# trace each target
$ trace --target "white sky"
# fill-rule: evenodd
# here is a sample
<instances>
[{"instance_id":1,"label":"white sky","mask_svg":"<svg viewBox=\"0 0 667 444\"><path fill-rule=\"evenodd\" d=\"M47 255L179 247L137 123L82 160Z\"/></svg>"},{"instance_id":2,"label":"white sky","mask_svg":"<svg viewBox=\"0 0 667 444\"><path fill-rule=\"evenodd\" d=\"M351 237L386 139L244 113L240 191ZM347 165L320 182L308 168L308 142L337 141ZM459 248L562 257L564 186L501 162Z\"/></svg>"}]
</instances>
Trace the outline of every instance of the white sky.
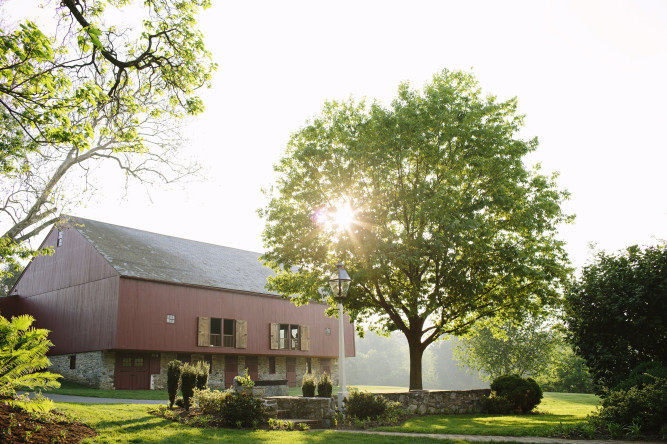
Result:
<instances>
[{"instance_id":1,"label":"white sky","mask_svg":"<svg viewBox=\"0 0 667 444\"><path fill-rule=\"evenodd\" d=\"M215 1L199 20L208 46L220 66L211 89L203 94L207 111L190 125L186 152L207 166L207 180L164 191L151 190L152 203L141 186L131 190L127 199L119 203L116 183L110 183L77 215L121 225L260 252L263 222L255 212L266 203L260 189L273 181L273 166L281 156L291 133L320 111L326 99L366 98L389 102L395 95L399 83L407 80L417 89L443 68L472 70L484 91L505 99L518 96L520 111L527 115L523 138L538 137L541 145L526 163L542 162L543 172L560 171L559 185L573 194L565 208L578 216L574 224L561 229L574 266L582 266L589 256L588 242L610 252L634 244L653 244L667 237L665 130L667 126L667 7L666 1L379 1Z\"/></svg>"}]
</instances>

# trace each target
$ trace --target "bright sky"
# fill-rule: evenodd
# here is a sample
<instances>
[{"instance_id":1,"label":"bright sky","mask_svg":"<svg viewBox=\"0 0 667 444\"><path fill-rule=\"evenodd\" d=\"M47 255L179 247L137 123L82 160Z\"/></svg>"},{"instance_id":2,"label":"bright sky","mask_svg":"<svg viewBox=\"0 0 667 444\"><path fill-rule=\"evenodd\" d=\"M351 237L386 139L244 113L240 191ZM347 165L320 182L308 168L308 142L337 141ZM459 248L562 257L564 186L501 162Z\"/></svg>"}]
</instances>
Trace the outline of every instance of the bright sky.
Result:
<instances>
[{"instance_id":1,"label":"bright sky","mask_svg":"<svg viewBox=\"0 0 667 444\"><path fill-rule=\"evenodd\" d=\"M132 189L126 200L118 203L117 184L112 183L76 215L131 227L249 250L262 251L261 232L264 224L255 211L266 203L260 189L273 181L273 166L281 156L291 133L320 111L326 99L366 98L388 102L394 97L399 83L406 80L418 89L442 68L472 70L484 90L505 99L518 96L520 111L527 115L523 138L538 136L541 145L527 163L542 162L543 172L560 171L559 185L572 193L566 210L577 214L576 222L560 231L575 266L581 267L589 257L588 243L610 252L634 244L655 244L658 239L667 239L667 187L665 133L667 122L667 1L576 0L572 1L295 1L215 1L199 20L209 48L220 66L211 89L203 94L207 111L190 125L186 151L207 167L207 180L164 191L151 190L152 203L141 187Z\"/></svg>"}]
</instances>

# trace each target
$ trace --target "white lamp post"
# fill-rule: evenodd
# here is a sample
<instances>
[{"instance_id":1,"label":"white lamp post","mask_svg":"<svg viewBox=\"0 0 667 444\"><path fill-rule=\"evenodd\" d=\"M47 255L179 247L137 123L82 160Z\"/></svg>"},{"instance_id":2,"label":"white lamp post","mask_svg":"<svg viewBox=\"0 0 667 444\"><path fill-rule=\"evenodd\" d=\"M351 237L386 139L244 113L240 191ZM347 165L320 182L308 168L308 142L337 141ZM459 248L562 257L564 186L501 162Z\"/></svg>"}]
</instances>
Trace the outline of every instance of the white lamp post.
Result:
<instances>
[{"instance_id":1,"label":"white lamp post","mask_svg":"<svg viewBox=\"0 0 667 444\"><path fill-rule=\"evenodd\" d=\"M343 307L342 302L345 297L351 281L351 279L340 261L337 265L337 270L332 275L329 281L334 297L338 301L339 319L339 379L338 406L339 412L342 412L343 405L343 401L347 396L347 391L345 373L345 364L343 320Z\"/></svg>"}]
</instances>

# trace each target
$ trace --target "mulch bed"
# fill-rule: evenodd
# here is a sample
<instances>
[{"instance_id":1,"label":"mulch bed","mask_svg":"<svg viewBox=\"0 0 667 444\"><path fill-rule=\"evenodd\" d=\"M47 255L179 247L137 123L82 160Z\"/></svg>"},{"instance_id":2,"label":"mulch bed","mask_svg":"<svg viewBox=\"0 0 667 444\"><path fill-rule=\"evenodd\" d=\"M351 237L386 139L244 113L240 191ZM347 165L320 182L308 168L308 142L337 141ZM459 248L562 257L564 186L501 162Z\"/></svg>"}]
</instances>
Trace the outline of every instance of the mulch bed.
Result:
<instances>
[{"instance_id":1,"label":"mulch bed","mask_svg":"<svg viewBox=\"0 0 667 444\"><path fill-rule=\"evenodd\" d=\"M27 442L40 444L45 443L79 443L85 438L98 436L96 432L87 426L75 421L63 414L53 411L47 414L31 414L12 408L0 401L0 443L16 443Z\"/></svg>"}]
</instances>

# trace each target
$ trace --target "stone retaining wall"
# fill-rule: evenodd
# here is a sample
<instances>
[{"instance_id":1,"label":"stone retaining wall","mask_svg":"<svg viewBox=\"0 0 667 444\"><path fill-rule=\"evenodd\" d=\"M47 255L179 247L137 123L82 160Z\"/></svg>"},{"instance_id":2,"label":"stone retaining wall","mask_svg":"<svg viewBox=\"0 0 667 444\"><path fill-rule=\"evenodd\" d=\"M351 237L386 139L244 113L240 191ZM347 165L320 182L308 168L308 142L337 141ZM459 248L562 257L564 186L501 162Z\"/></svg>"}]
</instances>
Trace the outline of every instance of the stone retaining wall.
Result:
<instances>
[{"instance_id":1,"label":"stone retaining wall","mask_svg":"<svg viewBox=\"0 0 667 444\"><path fill-rule=\"evenodd\" d=\"M392 393L380 393L384 398L393 401L399 401L401 405L412 413L478 413L483 412L484 408L483 398L491 393L490 389L477 389L475 390L447 391L434 391L422 390L406 392Z\"/></svg>"},{"instance_id":2,"label":"stone retaining wall","mask_svg":"<svg viewBox=\"0 0 667 444\"><path fill-rule=\"evenodd\" d=\"M292 396L280 396L278 397L266 397L267 400L276 402L278 410L284 410L289 411L289 419L302 419L317 420L321 421L322 427L329 428L332 426L335 415L335 404L333 398L308 397Z\"/></svg>"}]
</instances>

